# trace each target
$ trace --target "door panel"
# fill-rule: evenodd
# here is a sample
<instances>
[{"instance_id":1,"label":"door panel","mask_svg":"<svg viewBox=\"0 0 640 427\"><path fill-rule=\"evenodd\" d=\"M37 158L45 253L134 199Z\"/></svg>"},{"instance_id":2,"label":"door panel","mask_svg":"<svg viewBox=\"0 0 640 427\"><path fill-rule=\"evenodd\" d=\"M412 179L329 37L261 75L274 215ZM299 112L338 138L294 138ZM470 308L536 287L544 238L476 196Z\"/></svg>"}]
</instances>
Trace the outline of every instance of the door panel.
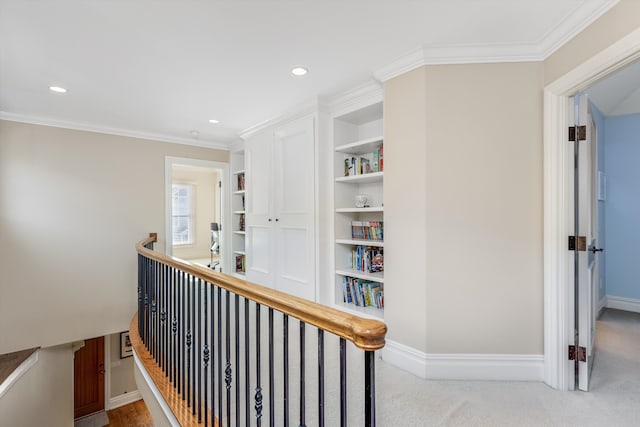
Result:
<instances>
[{"instance_id":1,"label":"door panel","mask_svg":"<svg viewBox=\"0 0 640 427\"><path fill-rule=\"evenodd\" d=\"M279 254L278 283L277 288L282 291L311 300L315 300L314 274L313 270L307 267L314 262L311 258L312 252L308 250L310 243L309 231L305 228L289 227L284 227L280 225L277 232L279 245Z\"/></svg>"},{"instance_id":2,"label":"door panel","mask_svg":"<svg viewBox=\"0 0 640 427\"><path fill-rule=\"evenodd\" d=\"M597 165L595 157L597 153L592 133L593 127L587 96L582 93L577 99L577 124L586 127L586 139L578 143L576 152L578 165L575 169L575 178L577 185L575 197L576 221L576 235L585 237L589 246L586 251L576 251L576 298L578 346L585 349L585 361L578 361L578 389L588 392L590 376L594 354L593 341L595 328L594 303L594 287L597 283L597 265L598 257L589 250L597 245L597 218L593 218L594 206L596 202L594 195L595 170Z\"/></svg>"},{"instance_id":3,"label":"door panel","mask_svg":"<svg viewBox=\"0 0 640 427\"><path fill-rule=\"evenodd\" d=\"M74 360L74 418L77 418L104 410L104 375L105 371L104 362L104 337L93 338L85 341L85 345L75 353Z\"/></svg>"}]
</instances>

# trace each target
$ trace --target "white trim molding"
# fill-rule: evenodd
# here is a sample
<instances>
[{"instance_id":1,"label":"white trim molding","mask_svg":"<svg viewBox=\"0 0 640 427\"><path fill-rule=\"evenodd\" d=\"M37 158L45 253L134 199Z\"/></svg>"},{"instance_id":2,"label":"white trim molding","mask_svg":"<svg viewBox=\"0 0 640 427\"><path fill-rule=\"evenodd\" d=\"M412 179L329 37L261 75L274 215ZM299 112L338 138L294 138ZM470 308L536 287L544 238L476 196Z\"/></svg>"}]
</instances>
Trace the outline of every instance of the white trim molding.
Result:
<instances>
[{"instance_id":1,"label":"white trim molding","mask_svg":"<svg viewBox=\"0 0 640 427\"><path fill-rule=\"evenodd\" d=\"M142 377L142 379L152 396L147 396L148 398L152 398L158 405L167 422L172 426L176 427L180 427L180 424L170 408L162 396L159 390L142 363L135 351L133 353L135 366ZM153 406L150 401L147 404L152 415L156 415L152 411ZM137 384L140 392L141 385ZM140 393L142 397L144 393ZM144 388L143 384L142 388Z\"/></svg>"},{"instance_id":2,"label":"white trim molding","mask_svg":"<svg viewBox=\"0 0 640 427\"><path fill-rule=\"evenodd\" d=\"M117 128L93 124L61 120L43 117L32 116L0 111L0 120L4 120L23 123L54 127L75 130L128 137L147 140L154 142L165 142L213 149L228 150L230 145L222 142L183 138L149 132L145 132L127 129Z\"/></svg>"},{"instance_id":3,"label":"white trim molding","mask_svg":"<svg viewBox=\"0 0 640 427\"><path fill-rule=\"evenodd\" d=\"M109 399L109 409L113 409L135 402L142 399L141 393L137 390L135 390Z\"/></svg>"},{"instance_id":4,"label":"white trim molding","mask_svg":"<svg viewBox=\"0 0 640 427\"><path fill-rule=\"evenodd\" d=\"M549 386L561 390L567 390L573 387L573 365L567 361L567 346L573 343L573 278L571 274L572 258L566 248L566 237L570 234L568 224L573 215L571 204L573 193L572 185L573 165L570 159L566 137L570 114L569 97L584 89L613 72L640 58L640 29L627 35L609 47L598 53L549 85L544 90L544 333L545 369L544 380Z\"/></svg>"},{"instance_id":5,"label":"white trim molding","mask_svg":"<svg viewBox=\"0 0 640 427\"><path fill-rule=\"evenodd\" d=\"M431 354L422 352L392 341L387 340L386 345L382 352L382 359L389 363L422 378L438 380L467 380L542 381L544 370L544 355L485 354Z\"/></svg>"},{"instance_id":6,"label":"white trim molding","mask_svg":"<svg viewBox=\"0 0 640 427\"><path fill-rule=\"evenodd\" d=\"M597 315L599 317L605 307L607 307L608 302L608 298L607 295L604 295L600 300L598 304Z\"/></svg>"},{"instance_id":7,"label":"white trim molding","mask_svg":"<svg viewBox=\"0 0 640 427\"><path fill-rule=\"evenodd\" d=\"M618 3L619 0L610 0L601 4L579 4L562 19L540 39L529 42L504 44L493 44L489 43L475 44L439 44L425 45L408 52L391 63L375 71L374 75L377 80L383 82L419 67L427 65L513 62L522 62L543 61L563 45Z\"/></svg>"},{"instance_id":8,"label":"white trim molding","mask_svg":"<svg viewBox=\"0 0 640 427\"><path fill-rule=\"evenodd\" d=\"M640 313L640 299L631 298L608 295L606 297L606 307L609 308L627 311L632 312Z\"/></svg>"},{"instance_id":9,"label":"white trim molding","mask_svg":"<svg viewBox=\"0 0 640 427\"><path fill-rule=\"evenodd\" d=\"M40 350L38 349L33 353L14 370L0 385L0 397L1 399L4 395L11 387L14 384L27 372L36 364L39 358L38 353L39 355Z\"/></svg>"}]
</instances>

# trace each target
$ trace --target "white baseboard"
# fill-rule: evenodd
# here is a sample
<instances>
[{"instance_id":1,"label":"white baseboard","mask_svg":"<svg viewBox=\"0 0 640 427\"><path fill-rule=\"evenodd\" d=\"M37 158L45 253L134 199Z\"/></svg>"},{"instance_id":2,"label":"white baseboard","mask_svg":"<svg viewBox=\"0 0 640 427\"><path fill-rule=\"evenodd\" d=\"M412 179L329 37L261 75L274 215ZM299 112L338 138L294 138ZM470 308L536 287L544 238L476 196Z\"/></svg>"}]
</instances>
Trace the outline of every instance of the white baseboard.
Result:
<instances>
[{"instance_id":1,"label":"white baseboard","mask_svg":"<svg viewBox=\"0 0 640 427\"><path fill-rule=\"evenodd\" d=\"M640 313L640 299L621 297L608 295L606 296L607 302L606 307L616 309L627 311Z\"/></svg>"},{"instance_id":2,"label":"white baseboard","mask_svg":"<svg viewBox=\"0 0 640 427\"><path fill-rule=\"evenodd\" d=\"M131 392L125 393L115 397L109 399L109 409L113 409L135 402L142 399L142 397L138 390L136 390Z\"/></svg>"},{"instance_id":3,"label":"white baseboard","mask_svg":"<svg viewBox=\"0 0 640 427\"><path fill-rule=\"evenodd\" d=\"M608 299L607 295L606 295L602 297L599 302L598 305L597 317L599 318L604 308L607 307Z\"/></svg>"},{"instance_id":4,"label":"white baseboard","mask_svg":"<svg viewBox=\"0 0 640 427\"><path fill-rule=\"evenodd\" d=\"M392 341L387 340L386 346L382 351L382 358L389 363L422 378L428 379L451 380L494 380L517 381L543 381L544 375L544 355L476 354L430 354L422 352Z\"/></svg>"}]
</instances>

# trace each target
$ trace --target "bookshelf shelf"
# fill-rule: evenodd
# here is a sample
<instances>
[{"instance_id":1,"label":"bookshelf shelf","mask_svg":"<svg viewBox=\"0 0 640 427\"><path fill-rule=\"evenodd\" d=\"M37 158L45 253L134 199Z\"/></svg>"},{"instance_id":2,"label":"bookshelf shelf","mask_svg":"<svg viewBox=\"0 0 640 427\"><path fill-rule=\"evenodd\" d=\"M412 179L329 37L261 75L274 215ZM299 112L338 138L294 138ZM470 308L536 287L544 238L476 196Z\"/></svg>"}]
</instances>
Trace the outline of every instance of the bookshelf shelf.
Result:
<instances>
[{"instance_id":1,"label":"bookshelf shelf","mask_svg":"<svg viewBox=\"0 0 640 427\"><path fill-rule=\"evenodd\" d=\"M373 183L377 182L381 183L383 181L384 173L383 171L381 172L375 172L364 174L348 176L342 176L335 179L339 183Z\"/></svg>"},{"instance_id":2,"label":"bookshelf shelf","mask_svg":"<svg viewBox=\"0 0 640 427\"><path fill-rule=\"evenodd\" d=\"M245 231L234 230L233 233L233 234L244 235L246 234Z\"/></svg>"},{"instance_id":3,"label":"bookshelf shelf","mask_svg":"<svg viewBox=\"0 0 640 427\"><path fill-rule=\"evenodd\" d=\"M246 255L246 252L244 251L238 250L234 250L233 253L235 254L242 255Z\"/></svg>"},{"instance_id":4,"label":"bookshelf shelf","mask_svg":"<svg viewBox=\"0 0 640 427\"><path fill-rule=\"evenodd\" d=\"M365 280L373 281L381 283L384 283L384 272L368 273L360 271L348 267L346 268L336 269L336 274L340 275L345 276L353 277Z\"/></svg>"},{"instance_id":5,"label":"bookshelf shelf","mask_svg":"<svg viewBox=\"0 0 640 427\"><path fill-rule=\"evenodd\" d=\"M354 246L358 245L378 247L384 247L384 241L368 240L343 239L339 238L337 240L336 238L336 243L340 244L349 245L354 245Z\"/></svg>"},{"instance_id":6,"label":"bookshelf shelf","mask_svg":"<svg viewBox=\"0 0 640 427\"><path fill-rule=\"evenodd\" d=\"M354 154L363 154L372 152L379 146L383 143L383 138L381 135L349 143L337 146L335 149L336 152Z\"/></svg>"},{"instance_id":7,"label":"bookshelf shelf","mask_svg":"<svg viewBox=\"0 0 640 427\"><path fill-rule=\"evenodd\" d=\"M240 210L236 211L233 211L233 214L244 214L247 212L244 210Z\"/></svg>"},{"instance_id":8,"label":"bookshelf shelf","mask_svg":"<svg viewBox=\"0 0 640 427\"><path fill-rule=\"evenodd\" d=\"M367 213L384 212L384 207L380 206L372 206L374 207L356 208L338 208L336 209L336 213Z\"/></svg>"},{"instance_id":9,"label":"bookshelf shelf","mask_svg":"<svg viewBox=\"0 0 640 427\"><path fill-rule=\"evenodd\" d=\"M240 190L236 191L233 191L233 194L240 195L245 194L245 190Z\"/></svg>"},{"instance_id":10,"label":"bookshelf shelf","mask_svg":"<svg viewBox=\"0 0 640 427\"><path fill-rule=\"evenodd\" d=\"M384 309L380 309L373 307L365 307L355 306L354 304L342 302L336 302L334 305L335 308L342 310L358 316L366 317L379 320L383 320L384 316Z\"/></svg>"},{"instance_id":11,"label":"bookshelf shelf","mask_svg":"<svg viewBox=\"0 0 640 427\"><path fill-rule=\"evenodd\" d=\"M246 173L245 172L245 170L243 169L241 170L237 170L239 171L232 172L232 175L237 175Z\"/></svg>"}]
</instances>

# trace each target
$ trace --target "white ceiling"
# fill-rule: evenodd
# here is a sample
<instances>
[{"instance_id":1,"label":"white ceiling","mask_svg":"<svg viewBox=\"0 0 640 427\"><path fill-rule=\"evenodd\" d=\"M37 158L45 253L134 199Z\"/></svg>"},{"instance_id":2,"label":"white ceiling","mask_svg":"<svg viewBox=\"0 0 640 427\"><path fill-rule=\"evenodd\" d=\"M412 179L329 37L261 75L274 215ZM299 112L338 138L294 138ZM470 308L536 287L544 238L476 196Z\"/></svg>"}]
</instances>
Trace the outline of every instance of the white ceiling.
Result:
<instances>
[{"instance_id":1,"label":"white ceiling","mask_svg":"<svg viewBox=\"0 0 640 427\"><path fill-rule=\"evenodd\" d=\"M601 112L606 116L616 116L640 113L640 62L636 62L608 76L603 80L598 82L585 91Z\"/></svg>"},{"instance_id":2,"label":"white ceiling","mask_svg":"<svg viewBox=\"0 0 640 427\"><path fill-rule=\"evenodd\" d=\"M417 57L422 63L542 60L615 4L617 0L287 0L238 0L234 1L172 0L0 0L0 118L26 121L148 137L177 142L195 142L189 131L199 131L198 144L217 146L235 141L240 132L303 104L330 97L376 77L383 80L414 66ZM291 76L289 69L302 64L311 70L305 78ZM47 89L51 84L68 88L67 94L54 94ZM221 121L216 126L207 122L212 117Z\"/></svg>"}]
</instances>

